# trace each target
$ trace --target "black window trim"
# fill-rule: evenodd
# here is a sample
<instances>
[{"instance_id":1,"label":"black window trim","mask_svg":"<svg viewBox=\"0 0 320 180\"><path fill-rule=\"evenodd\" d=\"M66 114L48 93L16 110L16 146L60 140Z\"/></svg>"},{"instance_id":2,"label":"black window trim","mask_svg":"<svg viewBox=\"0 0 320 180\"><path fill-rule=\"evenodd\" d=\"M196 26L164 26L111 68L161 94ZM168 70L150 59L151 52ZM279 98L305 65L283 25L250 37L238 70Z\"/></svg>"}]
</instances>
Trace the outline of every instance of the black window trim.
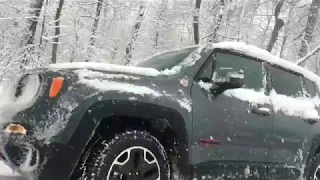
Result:
<instances>
[{"instance_id":1,"label":"black window trim","mask_svg":"<svg viewBox=\"0 0 320 180\"><path fill-rule=\"evenodd\" d=\"M305 89L305 94L307 98L309 94L310 95L308 91L307 80L311 82L313 86L315 95L314 98L316 96L318 96L318 91L317 84L313 81L309 79L304 76L302 76L303 78L303 85ZM313 97L309 97L309 98L313 98Z\"/></svg>"},{"instance_id":2,"label":"black window trim","mask_svg":"<svg viewBox=\"0 0 320 180\"><path fill-rule=\"evenodd\" d=\"M271 89L268 88L269 83L268 78L270 78L270 74L268 70L268 66L266 61L261 59L246 55L243 53L239 51L225 49L215 48L211 54L210 54L201 67L198 71L194 79L195 82L199 82L201 80L200 78L204 71L204 69L210 60L211 56L214 56L214 60L212 64L213 67L212 68L211 76L213 75L213 71L214 71L216 67L216 63L215 58L216 53L221 53L228 54L245 58L251 60L261 63L262 67L262 70L266 72L261 72L266 74L267 80L266 78L267 87L263 87L265 94L265 95L269 95Z\"/></svg>"},{"instance_id":3,"label":"black window trim","mask_svg":"<svg viewBox=\"0 0 320 180\"><path fill-rule=\"evenodd\" d=\"M304 78L305 78L302 74L295 71L291 70L279 65L268 62L267 63L269 67L268 69L270 77L268 80L270 81L270 86L271 84L270 90L274 89L273 88L272 79L272 75L270 70L270 66L271 67L277 68L281 70L295 75L299 77L300 79L300 83L302 87L303 95L304 96L306 96L307 91L304 84Z\"/></svg>"}]
</instances>

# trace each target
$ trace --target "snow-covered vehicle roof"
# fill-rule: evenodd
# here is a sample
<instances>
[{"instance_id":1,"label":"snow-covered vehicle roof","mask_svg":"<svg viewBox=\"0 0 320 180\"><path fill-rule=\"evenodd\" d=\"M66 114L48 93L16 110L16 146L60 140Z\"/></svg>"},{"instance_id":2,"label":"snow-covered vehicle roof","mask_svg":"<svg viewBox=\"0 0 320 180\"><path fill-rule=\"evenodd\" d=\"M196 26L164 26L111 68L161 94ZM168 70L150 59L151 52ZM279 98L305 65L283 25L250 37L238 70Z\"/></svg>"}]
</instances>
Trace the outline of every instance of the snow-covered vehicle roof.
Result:
<instances>
[{"instance_id":1,"label":"snow-covered vehicle roof","mask_svg":"<svg viewBox=\"0 0 320 180\"><path fill-rule=\"evenodd\" d=\"M253 45L247 44L240 42L221 42L219 43L213 43L208 45L202 46L191 46L182 49L185 49L193 47L197 47L196 51L192 53L180 63L170 69L160 70L153 68L132 66L128 66L111 64L92 62L84 62L64 63L52 64L48 67L51 69L90 69L94 70L115 72L124 73L128 73L138 75L150 76L169 75L177 73L183 68L181 67L191 66L198 60L201 58L200 54L202 50L215 49L222 49L234 51L238 52L251 57L259 59L284 68L298 73L302 75L306 78L316 83L320 87L320 80L319 76L312 72L306 69L286 60L279 57L273 55L267 51L263 49L257 47ZM155 55L160 56L165 54L168 52L163 53ZM152 59L152 58L156 56L152 56L153 57L147 59Z\"/></svg>"}]
</instances>

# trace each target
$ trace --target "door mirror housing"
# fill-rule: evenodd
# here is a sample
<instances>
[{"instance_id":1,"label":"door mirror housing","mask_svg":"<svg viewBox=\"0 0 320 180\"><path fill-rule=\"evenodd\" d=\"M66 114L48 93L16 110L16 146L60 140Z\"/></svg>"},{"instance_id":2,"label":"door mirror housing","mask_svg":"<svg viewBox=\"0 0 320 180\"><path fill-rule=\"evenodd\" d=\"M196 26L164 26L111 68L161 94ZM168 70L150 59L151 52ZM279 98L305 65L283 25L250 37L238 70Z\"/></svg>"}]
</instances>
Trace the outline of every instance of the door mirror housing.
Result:
<instances>
[{"instance_id":1,"label":"door mirror housing","mask_svg":"<svg viewBox=\"0 0 320 180\"><path fill-rule=\"evenodd\" d=\"M215 94L224 92L225 90L232 89L241 88L244 84L244 71L241 69L221 69L216 72L215 73L212 80L215 85L217 85L218 86L213 86L213 89L210 91L213 91Z\"/></svg>"}]
</instances>

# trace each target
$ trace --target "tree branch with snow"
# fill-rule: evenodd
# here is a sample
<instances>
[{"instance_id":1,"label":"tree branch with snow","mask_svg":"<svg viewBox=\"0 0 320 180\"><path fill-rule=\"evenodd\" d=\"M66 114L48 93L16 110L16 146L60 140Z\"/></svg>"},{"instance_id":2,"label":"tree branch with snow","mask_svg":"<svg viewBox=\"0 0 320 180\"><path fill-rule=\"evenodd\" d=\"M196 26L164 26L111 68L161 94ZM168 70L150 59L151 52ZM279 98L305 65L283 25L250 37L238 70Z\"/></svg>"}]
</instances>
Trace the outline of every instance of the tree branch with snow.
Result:
<instances>
[{"instance_id":1,"label":"tree branch with snow","mask_svg":"<svg viewBox=\"0 0 320 180\"><path fill-rule=\"evenodd\" d=\"M318 46L312 51L302 58L297 61L296 62L297 65L301 65L305 62L311 57L317 53L319 50L320 52L320 45Z\"/></svg>"}]
</instances>

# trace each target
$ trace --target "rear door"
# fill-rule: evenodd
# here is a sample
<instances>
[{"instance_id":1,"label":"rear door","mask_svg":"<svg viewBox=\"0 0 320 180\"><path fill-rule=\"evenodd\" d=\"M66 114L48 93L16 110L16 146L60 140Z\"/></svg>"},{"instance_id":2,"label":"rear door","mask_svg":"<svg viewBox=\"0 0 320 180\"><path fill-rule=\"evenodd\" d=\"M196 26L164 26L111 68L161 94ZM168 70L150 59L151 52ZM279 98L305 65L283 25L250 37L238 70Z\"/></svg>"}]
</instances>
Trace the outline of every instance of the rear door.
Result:
<instances>
[{"instance_id":1,"label":"rear door","mask_svg":"<svg viewBox=\"0 0 320 180\"><path fill-rule=\"evenodd\" d=\"M271 140L270 160L274 163L291 170L283 173L282 176L299 176L299 169L301 169L307 155L308 148L311 144L311 136L310 128L313 124L310 120L318 114L312 101L306 94L306 91L303 85L304 81L303 77L295 72L291 72L283 68L271 65L270 68L272 86L271 99L275 113L274 118L273 134ZM309 92L314 95L314 88L308 81ZM279 175L274 168L271 172Z\"/></svg>"}]
</instances>

